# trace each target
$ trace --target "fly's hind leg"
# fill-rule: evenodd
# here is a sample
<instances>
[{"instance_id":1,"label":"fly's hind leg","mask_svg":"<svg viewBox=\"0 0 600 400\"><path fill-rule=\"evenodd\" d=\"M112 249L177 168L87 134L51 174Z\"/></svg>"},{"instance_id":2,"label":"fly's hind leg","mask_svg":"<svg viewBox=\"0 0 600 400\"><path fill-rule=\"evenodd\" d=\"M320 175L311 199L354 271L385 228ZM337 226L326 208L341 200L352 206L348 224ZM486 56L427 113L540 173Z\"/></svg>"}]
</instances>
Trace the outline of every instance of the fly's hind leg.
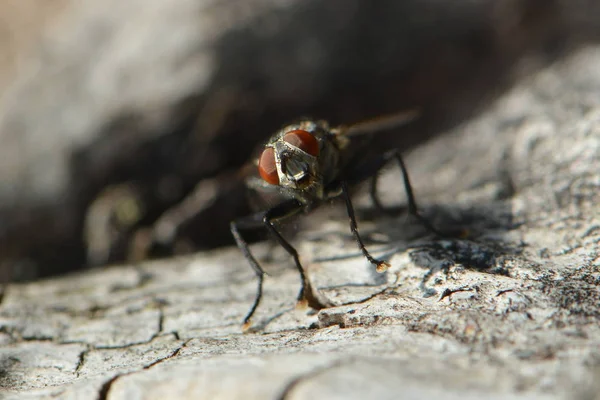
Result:
<instances>
[{"instance_id":1,"label":"fly's hind leg","mask_svg":"<svg viewBox=\"0 0 600 400\"><path fill-rule=\"evenodd\" d=\"M409 214L415 217L423 226L436 235L441 236L445 236L430 223L428 219L422 216L419 211L415 198L407 169L398 149L395 149L385 153L382 157L382 162L374 176L372 178L370 188L370 195L373 202L378 209L385 209L379 200L377 194L377 184L380 170L392 159L396 160L401 170L405 191L408 201L408 210Z\"/></svg>"},{"instance_id":2,"label":"fly's hind leg","mask_svg":"<svg viewBox=\"0 0 600 400\"><path fill-rule=\"evenodd\" d=\"M408 201L408 210L409 214L415 217L426 228L431 232L439 236L446 236L438 230L424 217L420 214L418 208L413 191L408 172L400 153L396 148L385 153L379 157L362 164L348 175L348 184L360 182L365 180L371 177L370 192L370 196L376 208L383 212L390 212L380 201L377 194L377 185L380 171L392 160L396 160L401 170L404 186Z\"/></svg>"}]
</instances>

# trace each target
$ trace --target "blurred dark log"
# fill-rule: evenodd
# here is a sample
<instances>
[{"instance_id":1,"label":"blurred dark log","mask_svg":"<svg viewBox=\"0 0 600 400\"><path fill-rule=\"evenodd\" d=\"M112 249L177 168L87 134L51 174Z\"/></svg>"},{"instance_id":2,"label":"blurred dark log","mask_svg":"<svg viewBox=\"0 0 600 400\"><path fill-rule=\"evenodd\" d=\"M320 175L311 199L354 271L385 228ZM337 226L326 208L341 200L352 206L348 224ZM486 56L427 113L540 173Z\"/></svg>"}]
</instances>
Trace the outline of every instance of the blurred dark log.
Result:
<instances>
[{"instance_id":1,"label":"blurred dark log","mask_svg":"<svg viewBox=\"0 0 600 400\"><path fill-rule=\"evenodd\" d=\"M215 4L196 0L77 3L64 0L38 20L35 5L22 4L18 15L33 15L12 30L29 30L34 33L5 36L29 38L11 47L19 62L10 57L4 68L0 100L0 270L6 279L29 279L79 268L87 263L86 244L91 232L106 231L103 240L110 250L101 250L96 262L117 262L131 255L132 243L148 234L152 243L154 223L206 181L216 184L215 195L197 206L196 218L186 221L176 238L186 250L217 246L229 242L228 220L248 211L232 177L259 142L290 119L309 114L336 123L348 123L409 107L422 107L423 118L406 129L380 137L371 150L398 146L406 150L478 113L519 78L599 38L600 3L591 0L451 1L418 0L373 2L368 0L300 1L221 1ZM97 227L89 216L92 203L106 210ZM3 11L6 21L16 9L11 2ZM168 254L179 250L167 247L156 254ZM114 198L113 193L126 193L124 198Z\"/></svg>"}]
</instances>

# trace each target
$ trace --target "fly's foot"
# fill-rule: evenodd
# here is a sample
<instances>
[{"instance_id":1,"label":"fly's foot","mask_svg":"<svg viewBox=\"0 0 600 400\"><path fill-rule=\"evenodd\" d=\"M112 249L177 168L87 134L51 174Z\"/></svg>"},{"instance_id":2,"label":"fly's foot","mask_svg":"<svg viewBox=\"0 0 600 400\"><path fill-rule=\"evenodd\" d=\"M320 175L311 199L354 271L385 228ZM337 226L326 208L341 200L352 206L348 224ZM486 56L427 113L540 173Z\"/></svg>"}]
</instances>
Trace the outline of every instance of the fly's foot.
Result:
<instances>
[{"instance_id":1,"label":"fly's foot","mask_svg":"<svg viewBox=\"0 0 600 400\"><path fill-rule=\"evenodd\" d=\"M309 307L315 310L318 310L334 306L334 304L322 296L320 292L316 290L306 281L304 290L300 293L296 307L300 309L305 309Z\"/></svg>"},{"instance_id":2,"label":"fly's foot","mask_svg":"<svg viewBox=\"0 0 600 400\"><path fill-rule=\"evenodd\" d=\"M252 326L252 321L250 320L248 320L244 322L242 326L242 333L247 333L250 329Z\"/></svg>"},{"instance_id":3,"label":"fly's foot","mask_svg":"<svg viewBox=\"0 0 600 400\"><path fill-rule=\"evenodd\" d=\"M386 271L391 267L390 263L383 261L378 261L377 265L376 266L376 270L378 273L382 273Z\"/></svg>"},{"instance_id":4,"label":"fly's foot","mask_svg":"<svg viewBox=\"0 0 600 400\"><path fill-rule=\"evenodd\" d=\"M306 310L308 307L308 300L303 298L304 299L299 299L296 304L296 309L302 311Z\"/></svg>"}]
</instances>

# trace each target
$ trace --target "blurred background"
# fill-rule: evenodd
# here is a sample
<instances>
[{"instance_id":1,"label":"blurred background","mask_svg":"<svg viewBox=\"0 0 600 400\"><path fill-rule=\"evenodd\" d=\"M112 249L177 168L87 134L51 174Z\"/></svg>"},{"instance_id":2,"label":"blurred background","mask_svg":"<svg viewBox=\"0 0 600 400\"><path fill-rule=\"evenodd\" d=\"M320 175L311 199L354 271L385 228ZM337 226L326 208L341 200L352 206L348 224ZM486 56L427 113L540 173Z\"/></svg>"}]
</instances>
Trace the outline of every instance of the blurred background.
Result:
<instances>
[{"instance_id":1,"label":"blurred background","mask_svg":"<svg viewBox=\"0 0 600 400\"><path fill-rule=\"evenodd\" d=\"M243 167L258 145L286 122L305 115L328 120L334 125L351 123L408 108L421 107L422 118L399 131L378 136L369 150L375 152L395 146L407 150L477 114L517 80L600 39L600 2L596 0L259 0L82 0L3 0L0 13L0 281L30 280L88 267L182 253L230 244L229 221L249 213L242 183Z\"/></svg>"}]
</instances>

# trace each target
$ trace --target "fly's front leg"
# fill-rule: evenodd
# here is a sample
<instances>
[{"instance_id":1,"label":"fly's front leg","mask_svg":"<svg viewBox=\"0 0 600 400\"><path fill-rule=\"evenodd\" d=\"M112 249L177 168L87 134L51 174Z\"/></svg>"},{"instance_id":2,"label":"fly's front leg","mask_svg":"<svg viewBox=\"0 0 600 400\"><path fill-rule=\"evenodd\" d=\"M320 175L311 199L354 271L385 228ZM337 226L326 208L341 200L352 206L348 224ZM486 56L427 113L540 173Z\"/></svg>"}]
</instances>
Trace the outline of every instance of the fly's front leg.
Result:
<instances>
[{"instance_id":1,"label":"fly's front leg","mask_svg":"<svg viewBox=\"0 0 600 400\"><path fill-rule=\"evenodd\" d=\"M263 282L265 273L261 266L250 251L248 243L245 241L240 233L240 229L249 230L255 230L264 227L263 220L265 212L260 212L241 219L230 222L230 229L238 247L256 274L258 279L257 291L254 302L250 310L244 319L243 324L243 330L245 331L251 327L251 319L255 312L262 298L263 288Z\"/></svg>"},{"instance_id":2,"label":"fly's front leg","mask_svg":"<svg viewBox=\"0 0 600 400\"><path fill-rule=\"evenodd\" d=\"M302 211L303 205L296 200L290 200L272 208L266 212L263 218L263 222L267 228L273 235L279 244L285 249L287 253L291 255L301 278L301 288L298 297L299 304L304 305L306 304L314 309L322 309L329 305L320 300L313 289L310 281L300 261L297 250L284 238L274 225L274 221L285 219Z\"/></svg>"},{"instance_id":3,"label":"fly's front leg","mask_svg":"<svg viewBox=\"0 0 600 400\"><path fill-rule=\"evenodd\" d=\"M257 213L245 218L234 221L230 225L232 234L239 248L255 272L258 278L257 294L255 300L243 322L243 329L246 330L251 326L251 320L261 301L263 292L263 284L265 272L250 251L248 243L243 238L240 233L240 229L245 230L252 230L266 227L275 238L280 245L293 257L296 267L301 277L301 289L297 301L306 303L313 308L318 309L323 308L326 306L318 299L313 290L309 280L299 259L298 253L295 249L281 234L274 225L274 221L286 219L302 211L302 204L295 200L289 200L278 205L264 212Z\"/></svg>"},{"instance_id":4,"label":"fly's front leg","mask_svg":"<svg viewBox=\"0 0 600 400\"><path fill-rule=\"evenodd\" d=\"M354 209L351 201L346 182L342 181L341 183L342 195L345 201L346 206L350 222L351 231L357 243L359 248L365 257L371 264L375 265L377 272L383 272L387 270L390 265L386 262L382 260L377 259L371 256L367 250L358 231Z\"/></svg>"}]
</instances>

